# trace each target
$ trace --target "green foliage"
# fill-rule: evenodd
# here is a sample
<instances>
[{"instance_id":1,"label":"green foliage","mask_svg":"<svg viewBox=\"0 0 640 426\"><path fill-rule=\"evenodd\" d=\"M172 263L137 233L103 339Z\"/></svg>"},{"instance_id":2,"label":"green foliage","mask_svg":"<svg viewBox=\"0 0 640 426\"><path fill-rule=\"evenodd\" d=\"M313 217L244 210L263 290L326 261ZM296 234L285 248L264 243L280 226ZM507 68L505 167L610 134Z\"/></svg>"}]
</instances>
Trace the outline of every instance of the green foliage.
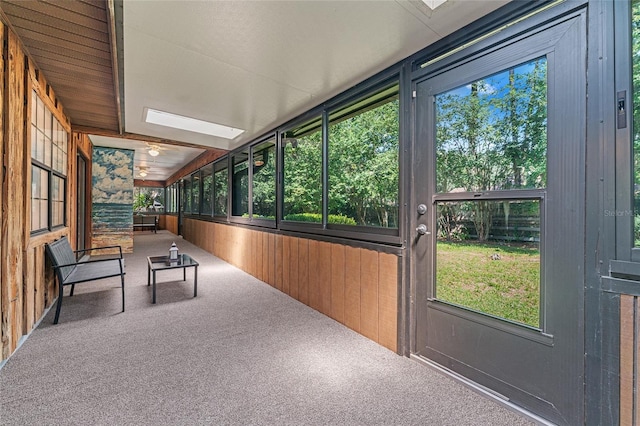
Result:
<instances>
[{"instance_id":1,"label":"green foliage","mask_svg":"<svg viewBox=\"0 0 640 426\"><path fill-rule=\"evenodd\" d=\"M464 242L460 243L438 242L437 247L436 297L441 300L494 316L529 325L535 327L539 327L540 309L540 254L537 247L485 244Z\"/></svg>"},{"instance_id":2,"label":"green foliage","mask_svg":"<svg viewBox=\"0 0 640 426\"><path fill-rule=\"evenodd\" d=\"M284 148L284 215L304 213L315 213L319 214L322 210L322 182L321 178L322 164L322 133L320 128L308 134L297 137L295 143L287 143Z\"/></svg>"},{"instance_id":3,"label":"green foliage","mask_svg":"<svg viewBox=\"0 0 640 426\"><path fill-rule=\"evenodd\" d=\"M479 192L526 188L542 188L546 186L546 106L547 100L546 59L538 59L436 96L436 188L438 192ZM489 238L494 211L490 202L476 202L470 217L473 221L480 241ZM454 216L465 212L449 212Z\"/></svg>"},{"instance_id":4,"label":"green foliage","mask_svg":"<svg viewBox=\"0 0 640 426\"><path fill-rule=\"evenodd\" d=\"M284 217L284 220L302 222L311 222L320 223L322 220L322 215L315 213L303 213L299 214L290 214ZM333 215L329 214L327 220L328 218L328 223L336 224L353 225L357 225L356 221L352 218L342 215Z\"/></svg>"}]
</instances>

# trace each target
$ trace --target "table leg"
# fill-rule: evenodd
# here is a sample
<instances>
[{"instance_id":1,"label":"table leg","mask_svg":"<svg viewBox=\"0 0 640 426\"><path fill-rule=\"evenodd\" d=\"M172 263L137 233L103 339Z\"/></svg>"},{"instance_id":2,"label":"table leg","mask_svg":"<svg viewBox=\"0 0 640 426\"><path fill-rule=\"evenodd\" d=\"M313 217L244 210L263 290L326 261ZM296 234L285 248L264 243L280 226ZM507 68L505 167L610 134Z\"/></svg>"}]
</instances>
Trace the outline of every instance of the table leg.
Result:
<instances>
[{"instance_id":1,"label":"table leg","mask_svg":"<svg viewBox=\"0 0 640 426\"><path fill-rule=\"evenodd\" d=\"M151 284L150 279L151 269L149 265L148 267L148 287Z\"/></svg>"},{"instance_id":2,"label":"table leg","mask_svg":"<svg viewBox=\"0 0 640 426\"><path fill-rule=\"evenodd\" d=\"M198 296L197 295L197 274L198 268L199 267L195 266L194 273L194 297Z\"/></svg>"},{"instance_id":3,"label":"table leg","mask_svg":"<svg viewBox=\"0 0 640 426\"><path fill-rule=\"evenodd\" d=\"M186 281L186 267L181 268L183 269L183 281Z\"/></svg>"},{"instance_id":4,"label":"table leg","mask_svg":"<svg viewBox=\"0 0 640 426\"><path fill-rule=\"evenodd\" d=\"M154 269L153 274L153 280L152 299L152 304L155 304L156 302L156 272Z\"/></svg>"}]
</instances>

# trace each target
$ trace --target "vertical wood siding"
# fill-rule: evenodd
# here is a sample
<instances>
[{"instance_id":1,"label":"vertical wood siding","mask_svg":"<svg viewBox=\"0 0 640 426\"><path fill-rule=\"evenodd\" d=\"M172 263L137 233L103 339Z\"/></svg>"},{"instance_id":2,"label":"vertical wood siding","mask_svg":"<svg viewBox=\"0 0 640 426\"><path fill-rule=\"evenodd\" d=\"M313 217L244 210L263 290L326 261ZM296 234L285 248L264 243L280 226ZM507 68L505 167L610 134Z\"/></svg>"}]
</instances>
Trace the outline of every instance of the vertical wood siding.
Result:
<instances>
[{"instance_id":1,"label":"vertical wood siding","mask_svg":"<svg viewBox=\"0 0 640 426\"><path fill-rule=\"evenodd\" d=\"M637 296L625 295L621 295L620 300L620 425L640 425L640 395L637 369L640 364L640 341L639 337L640 329L640 301Z\"/></svg>"},{"instance_id":2,"label":"vertical wood siding","mask_svg":"<svg viewBox=\"0 0 640 426\"><path fill-rule=\"evenodd\" d=\"M274 287L293 298L332 318L342 324L395 352L398 352L398 259L396 255L338 244L253 230L216 223L185 219L183 237L189 241Z\"/></svg>"},{"instance_id":3,"label":"vertical wood siding","mask_svg":"<svg viewBox=\"0 0 640 426\"><path fill-rule=\"evenodd\" d=\"M36 79L35 64L24 55L16 36L4 26L0 24L0 40L6 50L0 58L0 112L5 119L0 127L0 155L5 176L11 176L11 180L0 177L0 265L0 361L8 358L16 349L22 337L30 332L58 295L51 268L47 266L44 244L76 230L76 140L70 136L70 124L53 90L48 84L43 74L39 72ZM30 235L31 199L31 144L30 135L31 93L34 89L69 134L68 143L66 226L45 234L34 236Z\"/></svg>"}]
</instances>

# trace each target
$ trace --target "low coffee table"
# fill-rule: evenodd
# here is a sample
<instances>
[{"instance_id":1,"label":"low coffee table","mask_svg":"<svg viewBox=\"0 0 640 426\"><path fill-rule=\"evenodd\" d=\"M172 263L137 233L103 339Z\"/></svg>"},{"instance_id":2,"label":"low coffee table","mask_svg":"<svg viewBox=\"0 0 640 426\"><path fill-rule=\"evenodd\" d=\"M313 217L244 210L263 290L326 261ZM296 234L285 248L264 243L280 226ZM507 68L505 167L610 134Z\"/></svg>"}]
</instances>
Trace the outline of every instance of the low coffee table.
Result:
<instances>
[{"instance_id":1,"label":"low coffee table","mask_svg":"<svg viewBox=\"0 0 640 426\"><path fill-rule=\"evenodd\" d=\"M183 268L183 280L186 281L186 268L190 267L194 267L194 297L197 297L197 269L200 264L187 254L179 254L177 260L170 261L168 256L155 256L147 257L148 261L148 286L151 285L151 273L153 273L153 278L152 303L156 304L156 271L180 268Z\"/></svg>"}]
</instances>

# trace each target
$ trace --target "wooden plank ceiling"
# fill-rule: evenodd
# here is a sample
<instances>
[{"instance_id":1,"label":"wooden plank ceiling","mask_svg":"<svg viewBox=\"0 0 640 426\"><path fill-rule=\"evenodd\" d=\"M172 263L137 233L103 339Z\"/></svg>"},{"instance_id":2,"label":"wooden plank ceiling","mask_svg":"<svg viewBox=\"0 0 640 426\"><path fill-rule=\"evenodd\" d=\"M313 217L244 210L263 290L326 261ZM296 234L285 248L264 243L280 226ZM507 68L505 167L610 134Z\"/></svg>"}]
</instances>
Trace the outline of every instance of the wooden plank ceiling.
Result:
<instances>
[{"instance_id":1,"label":"wooden plank ceiling","mask_svg":"<svg viewBox=\"0 0 640 426\"><path fill-rule=\"evenodd\" d=\"M5 19L21 40L26 51L54 89L73 125L121 132L115 84L110 25L106 0L0 0L0 9Z\"/></svg>"}]
</instances>

